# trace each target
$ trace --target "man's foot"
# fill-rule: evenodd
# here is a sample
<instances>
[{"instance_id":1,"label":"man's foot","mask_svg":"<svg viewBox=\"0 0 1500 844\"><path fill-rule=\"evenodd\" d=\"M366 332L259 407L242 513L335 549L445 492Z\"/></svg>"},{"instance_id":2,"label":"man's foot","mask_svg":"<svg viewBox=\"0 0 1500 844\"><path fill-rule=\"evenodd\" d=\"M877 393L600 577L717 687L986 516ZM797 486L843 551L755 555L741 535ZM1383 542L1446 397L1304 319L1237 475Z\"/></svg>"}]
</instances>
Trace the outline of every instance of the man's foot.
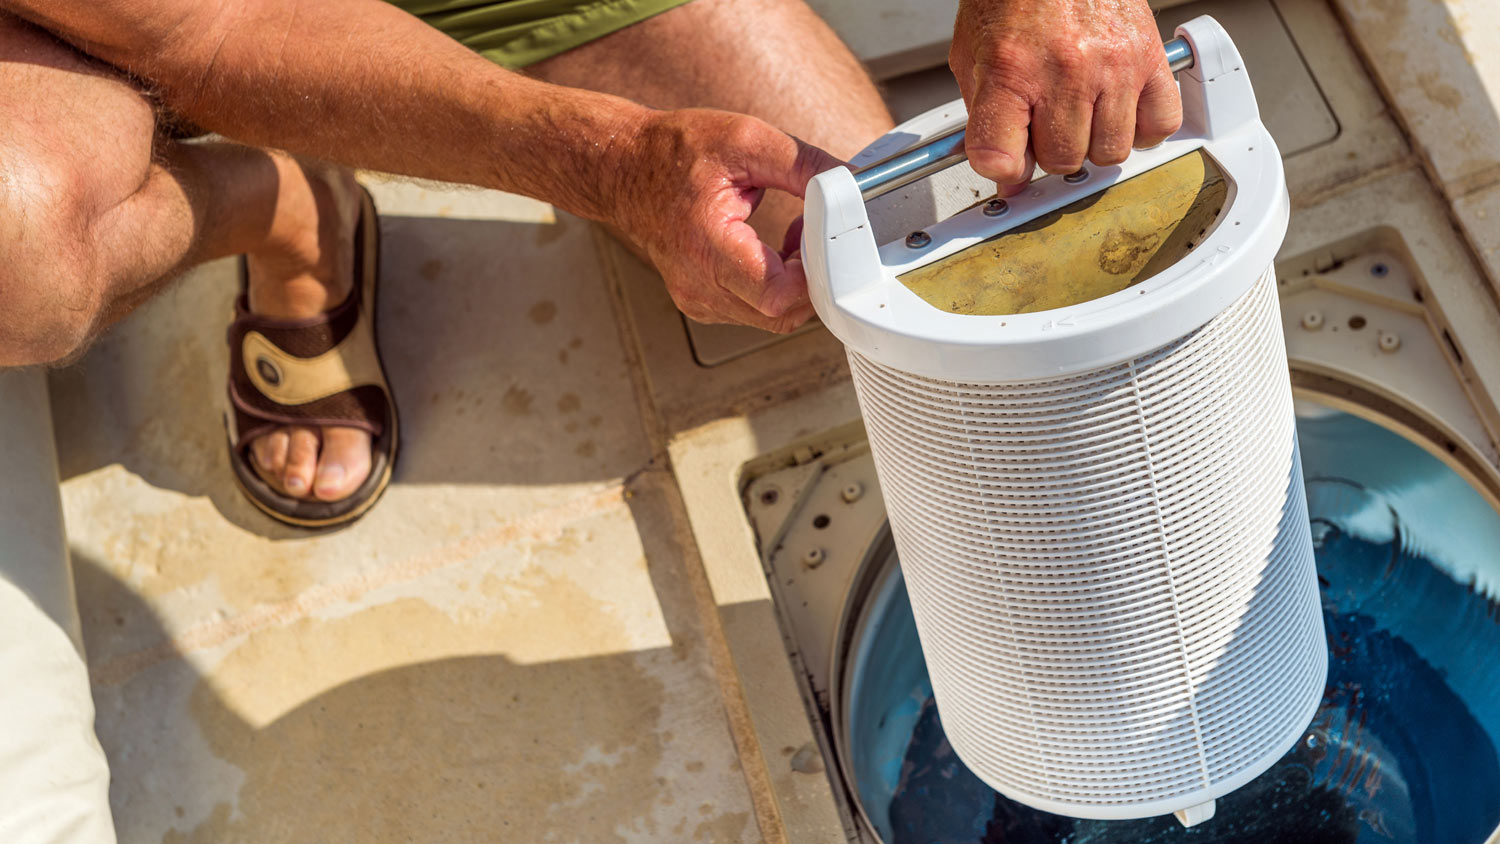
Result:
<instances>
[{"instance_id":1,"label":"man's foot","mask_svg":"<svg viewBox=\"0 0 1500 844\"><path fill-rule=\"evenodd\" d=\"M360 190L351 172L344 169L305 164L280 154L273 154L279 177L279 196L265 251L247 256L249 309L254 313L282 319L315 317L343 302L352 292L354 230L360 213ZM371 472L371 434L358 428L286 426L258 436L249 446L254 471L269 485L289 497L338 502L356 491Z\"/></svg>"}]
</instances>

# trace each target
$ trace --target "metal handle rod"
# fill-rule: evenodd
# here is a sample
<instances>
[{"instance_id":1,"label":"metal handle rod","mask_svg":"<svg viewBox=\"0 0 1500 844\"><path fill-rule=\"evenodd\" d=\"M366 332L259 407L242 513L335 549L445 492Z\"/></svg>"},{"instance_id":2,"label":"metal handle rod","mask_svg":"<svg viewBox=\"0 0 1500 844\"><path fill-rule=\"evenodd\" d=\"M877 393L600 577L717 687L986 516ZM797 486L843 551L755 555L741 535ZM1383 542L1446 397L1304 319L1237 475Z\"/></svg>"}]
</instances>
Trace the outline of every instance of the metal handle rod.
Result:
<instances>
[{"instance_id":1,"label":"metal handle rod","mask_svg":"<svg viewBox=\"0 0 1500 844\"><path fill-rule=\"evenodd\" d=\"M968 158L964 147L965 127L959 127L915 148L906 150L866 166L855 173L856 182L866 201L959 163ZM1174 73L1191 67L1195 61L1186 39L1179 37L1165 43L1164 48L1170 70Z\"/></svg>"}]
</instances>

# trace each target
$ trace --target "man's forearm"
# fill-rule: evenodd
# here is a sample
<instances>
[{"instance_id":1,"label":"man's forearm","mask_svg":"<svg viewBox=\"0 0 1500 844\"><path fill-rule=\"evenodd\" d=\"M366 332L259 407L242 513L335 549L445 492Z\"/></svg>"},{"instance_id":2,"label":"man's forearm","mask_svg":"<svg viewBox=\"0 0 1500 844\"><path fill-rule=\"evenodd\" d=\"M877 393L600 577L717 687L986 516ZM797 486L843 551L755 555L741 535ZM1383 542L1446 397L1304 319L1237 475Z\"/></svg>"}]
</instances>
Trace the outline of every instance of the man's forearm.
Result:
<instances>
[{"instance_id":1,"label":"man's forearm","mask_svg":"<svg viewBox=\"0 0 1500 844\"><path fill-rule=\"evenodd\" d=\"M613 187L615 147L633 136L648 110L619 98L546 84L495 66L449 38L381 0L91 0L0 0L0 7L43 26L88 53L147 80L168 107L187 120L240 141L372 169L497 188L542 198L576 214L603 219Z\"/></svg>"},{"instance_id":2,"label":"man's forearm","mask_svg":"<svg viewBox=\"0 0 1500 844\"><path fill-rule=\"evenodd\" d=\"M656 266L674 300L690 317L707 322L733 321L784 333L812 314L800 262L764 244L747 221L767 189L802 196L811 177L841 162L754 117L709 109L654 111L615 97L546 84L499 68L383 0L0 0L0 10L15 13L150 83L168 107L194 123L239 141L370 169L493 187L537 197L579 215L611 223Z\"/></svg>"}]
</instances>

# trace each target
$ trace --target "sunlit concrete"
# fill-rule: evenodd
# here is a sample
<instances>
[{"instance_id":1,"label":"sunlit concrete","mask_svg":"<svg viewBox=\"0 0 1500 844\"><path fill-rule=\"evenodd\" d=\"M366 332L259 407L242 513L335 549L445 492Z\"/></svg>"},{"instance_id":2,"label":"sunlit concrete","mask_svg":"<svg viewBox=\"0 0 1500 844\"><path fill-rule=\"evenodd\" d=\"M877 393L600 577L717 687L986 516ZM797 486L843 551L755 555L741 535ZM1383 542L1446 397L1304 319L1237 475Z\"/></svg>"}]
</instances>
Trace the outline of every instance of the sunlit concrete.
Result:
<instances>
[{"instance_id":1,"label":"sunlit concrete","mask_svg":"<svg viewBox=\"0 0 1500 844\"><path fill-rule=\"evenodd\" d=\"M230 478L219 412L226 357L222 337L237 278L233 261L201 268L111 331L81 363L51 376L65 506L98 716L97 731L113 768L112 802L122 841L748 841L759 835L684 566L667 473L656 467L588 224L531 201L493 193L370 179L383 216L381 334L405 437L392 489L369 515L350 528L317 535L279 526L241 499Z\"/></svg>"}]
</instances>

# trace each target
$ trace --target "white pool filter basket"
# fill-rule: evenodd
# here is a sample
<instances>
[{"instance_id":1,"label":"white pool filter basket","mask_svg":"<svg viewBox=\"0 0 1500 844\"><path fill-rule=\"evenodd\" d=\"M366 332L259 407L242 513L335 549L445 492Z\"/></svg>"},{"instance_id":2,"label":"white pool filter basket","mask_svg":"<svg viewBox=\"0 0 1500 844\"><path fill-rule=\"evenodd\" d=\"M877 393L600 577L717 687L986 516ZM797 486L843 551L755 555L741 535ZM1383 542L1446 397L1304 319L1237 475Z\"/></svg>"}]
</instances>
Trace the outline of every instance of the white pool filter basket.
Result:
<instances>
[{"instance_id":1,"label":"white pool filter basket","mask_svg":"<svg viewBox=\"0 0 1500 844\"><path fill-rule=\"evenodd\" d=\"M944 730L969 769L1001 794L1032 807L1073 817L1123 819L1177 812L1186 824L1211 817L1213 801L1265 771L1300 738L1321 699L1326 675L1325 645L1272 261L1286 230L1287 204L1279 156L1260 122L1238 55L1216 22L1202 18L1183 26L1198 61L1181 79L1189 121L1164 147L1092 173L1093 186L1048 179L1010 205L1010 221L983 220L971 211L931 225L921 256L901 241L877 247L853 178L844 169L817 177L809 194L804 247L814 305L845 343ZM1192 150L1211 155L1232 183L1230 197L1211 234L1170 270L1119 293L1054 311L999 318L937 311L901 285L895 276ZM892 134L921 135L934 129L932 112Z\"/></svg>"}]
</instances>

